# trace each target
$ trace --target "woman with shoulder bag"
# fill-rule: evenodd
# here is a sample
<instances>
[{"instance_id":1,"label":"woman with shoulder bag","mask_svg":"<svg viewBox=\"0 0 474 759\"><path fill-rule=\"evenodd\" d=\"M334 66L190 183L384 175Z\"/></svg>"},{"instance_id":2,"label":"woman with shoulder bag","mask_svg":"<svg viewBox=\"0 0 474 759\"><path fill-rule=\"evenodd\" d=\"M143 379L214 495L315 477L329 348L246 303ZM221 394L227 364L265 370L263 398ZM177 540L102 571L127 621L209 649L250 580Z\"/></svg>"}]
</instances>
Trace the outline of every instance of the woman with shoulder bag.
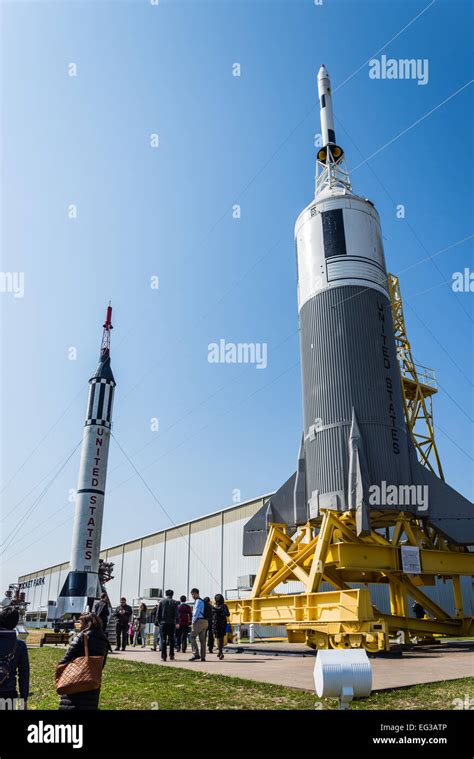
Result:
<instances>
[{"instance_id":1,"label":"woman with shoulder bag","mask_svg":"<svg viewBox=\"0 0 474 759\"><path fill-rule=\"evenodd\" d=\"M60 701L59 710L98 710L101 685L102 670L105 665L107 654L111 649L110 644L103 631L101 621L97 615L90 613L81 615L79 619L80 631L70 645L65 655L58 664L56 671L56 688L61 697Z\"/></svg>"}]
</instances>

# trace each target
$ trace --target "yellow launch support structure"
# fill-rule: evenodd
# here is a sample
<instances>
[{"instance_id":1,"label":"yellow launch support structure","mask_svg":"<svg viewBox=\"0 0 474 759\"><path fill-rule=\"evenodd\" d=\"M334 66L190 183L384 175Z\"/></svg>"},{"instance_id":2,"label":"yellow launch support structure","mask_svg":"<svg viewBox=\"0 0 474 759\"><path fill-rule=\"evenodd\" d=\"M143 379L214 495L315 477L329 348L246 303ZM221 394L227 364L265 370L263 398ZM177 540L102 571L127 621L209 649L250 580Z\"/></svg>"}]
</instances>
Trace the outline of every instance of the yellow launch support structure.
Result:
<instances>
[{"instance_id":1,"label":"yellow launch support structure","mask_svg":"<svg viewBox=\"0 0 474 759\"><path fill-rule=\"evenodd\" d=\"M390 638L397 636L406 643L430 641L435 636L468 636L474 634L474 618L464 614L460 577L474 575L474 554L465 548L451 544L437 531L420 518L402 511L370 511L371 533L362 537L357 536L354 512L322 511L322 516L291 533L287 525L272 523L250 597L227 601L233 624L255 624L285 625L289 642L303 642L314 648L364 648L372 653L388 650ZM388 278L407 425L422 463L443 478L443 474L434 437L432 395L437 392L432 372L415 365L406 333L398 278L389 274ZM437 578L452 582L455 616L451 616L441 608L422 590L423 586L434 586ZM384 584L389 587L391 614L381 613L372 602L368 584ZM409 617L408 597L418 602L426 612L423 619ZM300 582L304 589L300 594L281 593L283 584L292 581ZM322 581L334 586L332 591L320 591ZM407 566L414 553L415 563Z\"/></svg>"},{"instance_id":2,"label":"yellow launch support structure","mask_svg":"<svg viewBox=\"0 0 474 759\"><path fill-rule=\"evenodd\" d=\"M403 631L406 642L440 636L466 636L474 634L474 618L464 616L459 577L474 574L474 554L461 548L454 549L436 534L436 544L411 513L371 511L372 532L364 537L356 536L355 516L350 512L339 513L325 510L319 527L309 523L300 528L296 534L290 535L286 525L272 524L252 591L248 598L227 601L233 624L285 624L289 642L304 642L315 648L340 648L363 647L372 652L388 650L390 638ZM456 612L454 619L423 592L422 586L434 586L436 577L452 579ZM382 583L389 586L391 614L383 614L372 603L368 587L354 588L348 583ZM404 550L407 545L415 548L419 561L419 574L407 574L404 570ZM304 587L304 592L296 594L278 594L277 588L288 581L299 581ZM408 614L408 596L420 603L426 613L423 619L410 618ZM335 589L328 592L320 591L321 581L329 582Z\"/></svg>"},{"instance_id":3,"label":"yellow launch support structure","mask_svg":"<svg viewBox=\"0 0 474 759\"><path fill-rule=\"evenodd\" d=\"M406 422L416 448L420 462L444 480L442 468L435 440L434 431L432 403L432 396L437 392L436 381L433 371L422 366L415 364L407 336L398 276L388 273L388 281L397 354L399 361Z\"/></svg>"}]
</instances>

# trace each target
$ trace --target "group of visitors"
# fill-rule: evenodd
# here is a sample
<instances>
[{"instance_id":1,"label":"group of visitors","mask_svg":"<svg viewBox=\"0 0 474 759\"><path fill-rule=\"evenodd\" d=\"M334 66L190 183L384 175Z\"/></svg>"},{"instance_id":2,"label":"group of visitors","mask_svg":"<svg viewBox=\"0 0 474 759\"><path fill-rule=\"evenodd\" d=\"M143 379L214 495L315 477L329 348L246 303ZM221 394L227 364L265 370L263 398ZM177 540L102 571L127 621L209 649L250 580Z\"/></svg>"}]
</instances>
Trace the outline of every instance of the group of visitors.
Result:
<instances>
[{"instance_id":1,"label":"group of visitors","mask_svg":"<svg viewBox=\"0 0 474 759\"><path fill-rule=\"evenodd\" d=\"M176 651L186 653L189 635L193 654L190 661L206 661L206 649L211 654L217 644L217 655L220 660L224 659L223 648L228 629L229 610L221 594L217 594L212 604L209 597L202 599L198 588L192 588L193 606L189 605L185 596L181 596L179 602L175 600L173 590L168 590L154 612L154 623L153 650L160 649L162 661L174 660ZM108 636L108 628L111 610L107 594L103 593L94 603L92 612L83 614L79 617L76 633L65 654L57 665L55 674L57 691L60 696L59 710L98 709L101 681L101 671L105 665L108 653L112 651ZM29 662L27 646L17 635L16 630L19 620L19 611L10 605L0 610L0 708L14 708L19 699L21 708L26 709L29 693ZM130 634L129 626L133 625L133 644L137 644L139 637L143 648L146 643L147 606L141 603L136 617L123 596L115 610L116 628L116 650L125 650ZM85 663L76 667L76 659ZM100 661L94 668L91 663Z\"/></svg>"},{"instance_id":2,"label":"group of visitors","mask_svg":"<svg viewBox=\"0 0 474 759\"><path fill-rule=\"evenodd\" d=\"M186 596L182 595L179 601L174 599L174 591L170 589L165 592L165 597L160 601L153 614L154 628L152 650L160 650L162 661L174 660L176 651L186 653L189 637L193 654L191 661L206 660L206 650L212 655L216 643L218 659L223 659L224 640L227 634L229 612L222 595L217 593L212 604L209 597L201 598L198 588L192 588L191 593L194 603L193 607L188 604ZM126 597L121 597L119 606L115 609L116 627L116 651L125 650L128 643L136 646L140 640L142 649L146 646L146 630L148 611L146 604L142 602L139 607L138 614L134 616L131 606L127 604ZM102 604L106 603L106 597L104 593L102 598L94 604L94 611L102 621L105 631L108 623L105 615L109 613Z\"/></svg>"},{"instance_id":3,"label":"group of visitors","mask_svg":"<svg viewBox=\"0 0 474 759\"><path fill-rule=\"evenodd\" d=\"M115 625L116 637L116 650L125 650L128 643L134 646L140 641L143 648L146 646L146 640L147 608L146 604L142 602L139 607L138 614L134 615L132 609L127 603L125 597L121 597L119 606L115 609L116 627ZM95 602L93 606L93 612L98 616L102 623L102 628L106 634L111 613L111 610L106 593L102 593L100 599Z\"/></svg>"},{"instance_id":4,"label":"group of visitors","mask_svg":"<svg viewBox=\"0 0 474 759\"><path fill-rule=\"evenodd\" d=\"M209 597L201 598L199 589L193 588L190 592L194 602L192 609L187 602L186 596L181 596L179 602L174 599L174 591L170 589L165 592L165 597L158 606L155 613L154 623L155 629L152 649L156 651L159 646L162 661L167 661L168 653L171 661L175 660L175 651L186 653L189 635L193 654L190 661L206 661L206 644L208 653L212 654L217 640L218 657L221 661L224 657L223 649L228 627L229 610L221 594L217 594L212 604Z\"/></svg>"}]
</instances>

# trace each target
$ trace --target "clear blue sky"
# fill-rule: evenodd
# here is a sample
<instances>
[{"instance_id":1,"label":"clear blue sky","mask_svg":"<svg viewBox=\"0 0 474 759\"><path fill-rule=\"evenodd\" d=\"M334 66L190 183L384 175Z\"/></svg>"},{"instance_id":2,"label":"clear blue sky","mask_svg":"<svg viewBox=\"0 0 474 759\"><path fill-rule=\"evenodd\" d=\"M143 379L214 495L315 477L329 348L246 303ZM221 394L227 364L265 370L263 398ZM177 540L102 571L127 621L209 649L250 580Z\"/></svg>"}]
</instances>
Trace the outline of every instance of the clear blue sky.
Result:
<instances>
[{"instance_id":1,"label":"clear blue sky","mask_svg":"<svg viewBox=\"0 0 474 759\"><path fill-rule=\"evenodd\" d=\"M472 497L472 293L452 293L451 274L472 266L472 239L412 268L413 264L472 235L472 86L450 97L471 80L472 11L468 2L418 0L354 2L299 0L264 2L194 1L69 2L7 2L3 4L2 63L2 270L25 272L25 297L1 294L3 345L1 480L4 486L2 541L28 512L24 527L3 556L4 581L69 558L73 507L67 496L77 483L78 449L36 506L34 501L81 438L89 376L97 360L105 304L113 302L112 364L117 382L113 432L176 523L231 504L234 489L240 489L242 501L275 489L293 472L302 424L293 225L298 214L313 196L315 134L319 131L316 72L323 61L332 76L337 132L350 168L384 148L352 175L355 191L373 200L381 216L388 270L401 273L409 334L417 361L435 369L442 389L434 400L439 446L448 482ZM112 440L103 534L104 547L170 525ZM417 19L381 52L391 57L429 59L429 84L370 79L367 60L421 13ZM208 343L220 340L268 343L269 367L208 364ZM434 112L388 146L383 146L434 108ZM395 204L405 204L406 220L396 219ZM159 133L160 148L150 148L150 134ZM68 205L77 204L77 220L68 219ZM241 204L241 220L231 218L234 203ZM159 417L160 432L150 431L150 418ZM232 64L241 63L241 77L232 77ZM152 275L159 276L159 290L149 288ZM68 64L77 64L77 77L68 76ZM77 348L76 361L68 360L69 347Z\"/></svg>"}]
</instances>

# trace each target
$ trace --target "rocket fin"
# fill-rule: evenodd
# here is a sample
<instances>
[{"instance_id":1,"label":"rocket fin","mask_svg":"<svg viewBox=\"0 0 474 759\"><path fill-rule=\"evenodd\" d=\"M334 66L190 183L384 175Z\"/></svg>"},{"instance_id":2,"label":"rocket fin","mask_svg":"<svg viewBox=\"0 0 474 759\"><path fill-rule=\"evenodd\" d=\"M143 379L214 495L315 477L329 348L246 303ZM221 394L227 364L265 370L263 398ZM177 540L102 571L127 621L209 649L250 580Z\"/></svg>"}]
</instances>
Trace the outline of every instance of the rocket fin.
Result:
<instances>
[{"instance_id":1,"label":"rocket fin","mask_svg":"<svg viewBox=\"0 0 474 759\"><path fill-rule=\"evenodd\" d=\"M413 479L415 485L426 485L427 511L418 510L420 517L427 516L428 522L452 542L462 546L474 545L474 504L417 461Z\"/></svg>"},{"instance_id":2,"label":"rocket fin","mask_svg":"<svg viewBox=\"0 0 474 759\"><path fill-rule=\"evenodd\" d=\"M261 508L246 524L244 528L243 555L261 555L265 546L269 523L279 523L287 525L291 532L295 530L297 525L306 524L308 517L308 512L306 488L306 466L304 440L303 433L298 454L296 471L279 489L275 494L265 502Z\"/></svg>"},{"instance_id":3,"label":"rocket fin","mask_svg":"<svg viewBox=\"0 0 474 759\"><path fill-rule=\"evenodd\" d=\"M308 518L308 512L306 486L306 465L305 456L304 435L303 433L298 456L294 492L294 524L296 525L305 523Z\"/></svg>"},{"instance_id":4,"label":"rocket fin","mask_svg":"<svg viewBox=\"0 0 474 759\"><path fill-rule=\"evenodd\" d=\"M474 504L442 480L434 473L419 462L413 442L409 436L408 444L413 484L417 486L426 486L427 509L417 507L416 512L421 518L427 517L429 523L443 534L446 538L459 545L467 546L474 545Z\"/></svg>"},{"instance_id":5,"label":"rocket fin","mask_svg":"<svg viewBox=\"0 0 474 759\"><path fill-rule=\"evenodd\" d=\"M297 470L279 489L276 493L267 500L259 510L244 526L243 555L261 555L266 543L269 522L278 523L287 525L290 531L294 531L297 525L305 524L308 518L308 512L306 490L306 467L304 441L304 434L302 436L297 462Z\"/></svg>"},{"instance_id":6,"label":"rocket fin","mask_svg":"<svg viewBox=\"0 0 474 759\"><path fill-rule=\"evenodd\" d=\"M429 490L429 522L454 543L465 546L474 545L474 504L452 488L430 471L419 465L424 471Z\"/></svg>"},{"instance_id":7,"label":"rocket fin","mask_svg":"<svg viewBox=\"0 0 474 759\"><path fill-rule=\"evenodd\" d=\"M243 551L243 555L248 556L262 554L266 541L269 522L282 523L294 528L294 496L297 473L295 472L280 488L274 495L269 498L251 519L244 525Z\"/></svg>"},{"instance_id":8,"label":"rocket fin","mask_svg":"<svg viewBox=\"0 0 474 759\"><path fill-rule=\"evenodd\" d=\"M349 438L349 460L348 483L348 509L355 510L356 518L356 528L358 536L366 535L370 533L370 525L368 499L369 477L367 463L362 436L358 424L354 408L352 408L352 415L351 428Z\"/></svg>"}]
</instances>

